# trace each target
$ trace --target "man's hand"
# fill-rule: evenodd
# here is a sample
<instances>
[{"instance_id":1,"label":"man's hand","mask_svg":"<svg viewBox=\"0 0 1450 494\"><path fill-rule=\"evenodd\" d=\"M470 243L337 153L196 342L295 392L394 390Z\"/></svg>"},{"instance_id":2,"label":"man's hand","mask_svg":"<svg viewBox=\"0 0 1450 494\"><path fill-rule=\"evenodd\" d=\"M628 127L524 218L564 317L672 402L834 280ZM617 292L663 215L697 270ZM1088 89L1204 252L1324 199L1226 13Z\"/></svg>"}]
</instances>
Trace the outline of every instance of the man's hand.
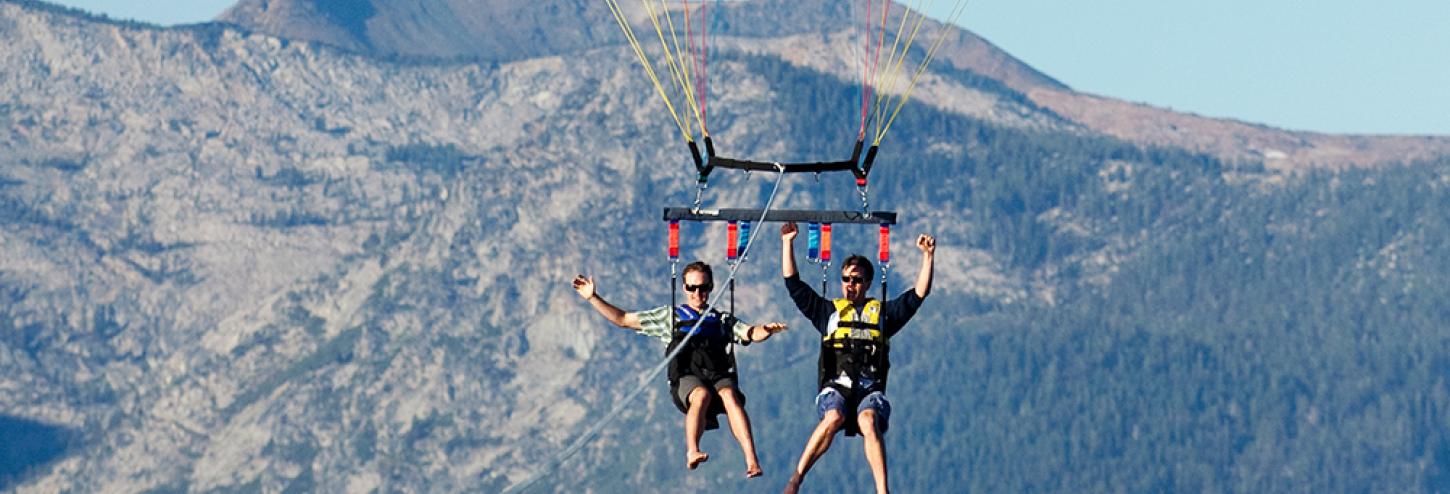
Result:
<instances>
[{"instance_id":1,"label":"man's hand","mask_svg":"<svg viewBox=\"0 0 1450 494\"><path fill-rule=\"evenodd\" d=\"M752 341L757 342L764 341L777 333L784 331L789 327L786 324L778 322L773 322L762 325L751 327L748 333L748 338Z\"/></svg>"},{"instance_id":2,"label":"man's hand","mask_svg":"<svg viewBox=\"0 0 1450 494\"><path fill-rule=\"evenodd\" d=\"M916 245L918 249L927 254L934 254L935 247L936 243L934 237L922 233L916 240Z\"/></svg>"},{"instance_id":3,"label":"man's hand","mask_svg":"<svg viewBox=\"0 0 1450 494\"><path fill-rule=\"evenodd\" d=\"M589 300L595 296L595 285L592 278L587 278L582 275L577 275L572 282L573 289L584 299Z\"/></svg>"},{"instance_id":4,"label":"man's hand","mask_svg":"<svg viewBox=\"0 0 1450 494\"><path fill-rule=\"evenodd\" d=\"M597 311L618 327L635 330L639 330L642 326L637 313L626 312L598 296L593 278L579 274L572 281L572 286L579 295L583 298Z\"/></svg>"},{"instance_id":5,"label":"man's hand","mask_svg":"<svg viewBox=\"0 0 1450 494\"><path fill-rule=\"evenodd\" d=\"M798 234L798 228L794 222L787 222L781 226L781 236L783 241L788 243L792 242Z\"/></svg>"}]
</instances>

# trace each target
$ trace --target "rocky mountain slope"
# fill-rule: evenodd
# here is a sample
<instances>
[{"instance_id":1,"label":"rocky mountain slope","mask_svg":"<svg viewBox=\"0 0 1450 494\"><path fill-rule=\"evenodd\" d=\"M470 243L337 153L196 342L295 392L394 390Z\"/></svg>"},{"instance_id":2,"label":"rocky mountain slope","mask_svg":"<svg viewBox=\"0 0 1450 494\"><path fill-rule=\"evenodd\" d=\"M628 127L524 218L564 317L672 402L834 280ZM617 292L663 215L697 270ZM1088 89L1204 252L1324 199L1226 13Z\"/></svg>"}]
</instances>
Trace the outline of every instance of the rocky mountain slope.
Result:
<instances>
[{"instance_id":1,"label":"rocky mountain slope","mask_svg":"<svg viewBox=\"0 0 1450 494\"><path fill-rule=\"evenodd\" d=\"M106 21L31 1L0 0L0 388L0 414L74 430L65 454L5 486L22 492L317 491L498 491L532 473L597 420L660 353L659 345L607 326L566 287L573 273L593 273L609 299L627 308L660 304L668 290L659 207L687 204L695 193L684 150L625 46L596 43L599 31L546 49L570 54L460 63L383 58L220 23L167 29ZM1181 149L1150 149L1102 135L1084 117L1041 103L1067 90L1027 68L970 55L978 46L951 50L892 135L873 184L873 203L901 212L893 287L903 287L917 259L900 239L927 230L941 239L937 286L909 341L894 347L900 411L893 453L908 459L893 476L907 492L941 490L945 481L987 490L1050 490L1072 485L1273 491L1300 488L1429 487L1449 468L1430 429L1443 402L1443 337L1413 332L1414 351L1367 335L1360 325L1341 331L1241 319L1318 303L1323 313L1405 329L1441 316L1426 304L1446 282L1443 220L1399 196L1443 205L1444 163L1394 175L1349 175L1299 187L1294 177ZM743 485L725 434L709 436L720 460L687 477L678 462L678 417L658 383L542 485L544 490L604 492L669 488L775 491L808 428L813 337L791 333L742 352L768 479ZM834 55L831 32L780 39L740 35L721 42L718 133L733 154L798 159L833 152L837 102L855 95L845 76L815 64ZM749 319L802 323L781 297L772 263L780 246L767 227L740 279L739 301ZM847 179L797 177L783 182L778 208L854 208L856 192ZM756 176L722 176L710 185L709 207L760 207L773 181ZM1318 350L1314 362L1356 362L1359 379L1306 371L1252 350L1281 344ZM1380 474L1306 484L1281 473L1312 462L1384 466ZM1173 471L1121 469L1139 437L1168 449ZM848 446L821 467L821 489L862 485ZM1199 373L1266 381L1293 394L1220 393ZM685 254L720 263L723 228L687 231ZM996 469L976 475L929 441L968 436L975 442L960 452ZM1344 284L1346 301L1296 292L1314 272ZM1082 464L1045 478L1004 457ZM842 250L870 248L875 237L842 228L837 241ZM369 18L352 51L382 47ZM1423 137L1394 155L1406 161L1441 141ZM236 7L286 13L305 4L248 2ZM1400 442L1374 428L1381 426L1431 439ZM1311 434L1346 423L1358 427L1340 437ZM1088 377L1106 388L1054 387ZM359 36L357 17L331 43ZM1112 331L1073 331L1079 321L1112 327ZM1157 401L1140 399L1151 384L1167 389ZM1355 396L1348 406L1330 405L1324 396ZM1213 426L1178 428L1185 415ZM1055 444L1053 433L1090 430ZM1161 309L1139 316L1134 300ZM1359 389L1398 390L1362 399ZM1365 150L1395 142L1370 138Z\"/></svg>"},{"instance_id":2,"label":"rocky mountain slope","mask_svg":"<svg viewBox=\"0 0 1450 494\"><path fill-rule=\"evenodd\" d=\"M500 459L520 437L553 437L585 418L583 401L597 397L562 378L583 365L582 357L623 347L594 349L604 332L561 332L582 322L581 312L546 310L566 293L559 279L596 262L556 244L586 242L625 249L623 240L601 241L574 222L622 226L654 209L654 204L623 210L602 204L630 204L637 188L623 185L666 157L604 137L634 135L644 96L608 90L629 65L624 52L599 53L618 62L591 68L547 58L502 66L408 67L370 61L324 48L213 26L168 30L119 26L6 1L0 5L3 111L4 255L0 271L4 289L3 412L83 429L87 446L26 489L131 492L177 485L200 489L292 485L322 463L331 474L315 481L329 489L398 484L390 470L425 476L413 464L456 465L450 478L427 477L434 490L474 485L479 477L526 469L528 458ZM437 442L458 438L472 444L456 457L419 458ZM441 416L474 434L435 434ZM559 163L587 164L589 175Z\"/></svg>"},{"instance_id":3,"label":"rocky mountain slope","mask_svg":"<svg viewBox=\"0 0 1450 494\"><path fill-rule=\"evenodd\" d=\"M510 60L545 55L571 55L586 47L624 42L610 23L602 2L527 2L467 0L412 2L373 0L349 4L312 0L243 0L219 19L289 39L314 40L381 56L474 57L485 60ZM1035 104L1089 131L1145 145L1185 148L1233 162L1262 163L1279 170L1321 167L1373 166L1450 154L1450 137L1336 135L1279 129L1248 122L1203 117L1074 91L967 31L955 30L940 50L938 68L950 67L985 76L1027 96ZM724 12L717 12L716 37L733 39L744 49L770 52L799 64L852 81L856 74L849 49L858 35L850 2L793 2L782 0L754 0L724 4ZM922 99L942 102L941 109L992 119L992 110L939 93ZM620 2L634 11L634 23L646 30L646 18L636 2Z\"/></svg>"},{"instance_id":4,"label":"rocky mountain slope","mask_svg":"<svg viewBox=\"0 0 1450 494\"><path fill-rule=\"evenodd\" d=\"M383 2L322 0L260 0L239 2L220 16L219 20L236 23L258 31L293 39L319 41L354 51L388 56L454 58L477 58L505 61L587 50L618 31L604 2L583 0L540 2L521 2L509 0L436 0Z\"/></svg>"}]
</instances>

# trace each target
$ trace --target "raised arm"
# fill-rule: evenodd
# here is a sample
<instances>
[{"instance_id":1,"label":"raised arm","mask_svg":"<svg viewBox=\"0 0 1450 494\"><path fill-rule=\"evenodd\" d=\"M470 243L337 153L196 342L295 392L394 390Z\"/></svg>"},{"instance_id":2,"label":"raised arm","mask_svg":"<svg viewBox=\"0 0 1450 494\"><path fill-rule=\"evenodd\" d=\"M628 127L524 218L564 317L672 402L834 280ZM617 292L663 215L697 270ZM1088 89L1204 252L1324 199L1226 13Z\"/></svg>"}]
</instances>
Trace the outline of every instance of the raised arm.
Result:
<instances>
[{"instance_id":1,"label":"raised arm","mask_svg":"<svg viewBox=\"0 0 1450 494\"><path fill-rule=\"evenodd\" d=\"M794 222L787 222L781 227L782 247L781 266L783 278L790 278L796 276L798 273L794 258L793 242L798 234L798 228Z\"/></svg>"},{"instance_id":2,"label":"raised arm","mask_svg":"<svg viewBox=\"0 0 1450 494\"><path fill-rule=\"evenodd\" d=\"M931 288L934 265L934 252L936 243L934 238L930 235L922 234L917 238L916 245L918 249L922 251L922 263L916 279L914 288L919 297L924 298L928 295Z\"/></svg>"},{"instance_id":3,"label":"raised arm","mask_svg":"<svg viewBox=\"0 0 1450 494\"><path fill-rule=\"evenodd\" d=\"M781 227L782 247L782 256L781 260L782 274L785 286L790 297L802 314L808 318L818 331L824 332L834 308L832 302L824 298L807 284L800 280L794 257L793 242L799 232L797 226L794 222L787 222Z\"/></svg>"},{"instance_id":4,"label":"raised arm","mask_svg":"<svg viewBox=\"0 0 1450 494\"><path fill-rule=\"evenodd\" d=\"M641 323L636 313L626 312L603 299L597 294L592 277L586 278L582 274L576 276L572 282L572 286L577 293L588 302L598 312L616 326L637 331L641 329Z\"/></svg>"}]
</instances>

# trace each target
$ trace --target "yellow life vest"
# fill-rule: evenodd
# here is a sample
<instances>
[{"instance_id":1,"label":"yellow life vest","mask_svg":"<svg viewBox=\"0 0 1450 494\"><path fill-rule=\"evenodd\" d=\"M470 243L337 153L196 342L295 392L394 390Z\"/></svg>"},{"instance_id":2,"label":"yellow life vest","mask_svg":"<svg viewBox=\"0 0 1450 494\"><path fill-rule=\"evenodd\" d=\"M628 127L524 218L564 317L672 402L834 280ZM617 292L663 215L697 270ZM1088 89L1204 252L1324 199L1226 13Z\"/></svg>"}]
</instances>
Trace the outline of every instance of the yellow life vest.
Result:
<instances>
[{"instance_id":1,"label":"yellow life vest","mask_svg":"<svg viewBox=\"0 0 1450 494\"><path fill-rule=\"evenodd\" d=\"M848 299L837 299L832 302L836 309L828 325L830 329L823 338L823 342L832 348L845 348L850 344L848 340L867 341L884 345L886 341L881 322L882 303L878 300L869 298L859 312Z\"/></svg>"},{"instance_id":2,"label":"yellow life vest","mask_svg":"<svg viewBox=\"0 0 1450 494\"><path fill-rule=\"evenodd\" d=\"M845 299L837 299L833 302L836 309L830 320L827 333L823 337L818 372L819 387L835 387L850 399L853 388L861 388L867 391L884 391L889 367L889 345L883 322L883 304L877 299L868 299L858 308Z\"/></svg>"}]
</instances>

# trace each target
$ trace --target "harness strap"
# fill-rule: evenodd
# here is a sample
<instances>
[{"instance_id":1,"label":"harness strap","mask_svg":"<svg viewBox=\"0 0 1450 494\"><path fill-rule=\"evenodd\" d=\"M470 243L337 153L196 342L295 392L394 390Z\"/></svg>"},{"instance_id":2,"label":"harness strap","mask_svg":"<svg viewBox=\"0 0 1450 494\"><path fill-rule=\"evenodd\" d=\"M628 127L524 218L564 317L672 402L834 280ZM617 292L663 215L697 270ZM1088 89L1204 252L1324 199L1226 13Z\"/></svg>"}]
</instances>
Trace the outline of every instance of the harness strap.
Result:
<instances>
[{"instance_id":1,"label":"harness strap","mask_svg":"<svg viewBox=\"0 0 1450 494\"><path fill-rule=\"evenodd\" d=\"M841 321L837 323L837 327L846 328L876 329L880 327L879 323L874 323L863 321L854 320L852 321Z\"/></svg>"},{"instance_id":2,"label":"harness strap","mask_svg":"<svg viewBox=\"0 0 1450 494\"><path fill-rule=\"evenodd\" d=\"M671 271L670 285L671 289L671 307L677 306L677 297L678 285L677 270L679 259L679 224L678 220L670 220L668 228L668 255L671 265L670 271ZM671 327L674 328L677 323L677 319L673 310L671 312Z\"/></svg>"}]
</instances>

